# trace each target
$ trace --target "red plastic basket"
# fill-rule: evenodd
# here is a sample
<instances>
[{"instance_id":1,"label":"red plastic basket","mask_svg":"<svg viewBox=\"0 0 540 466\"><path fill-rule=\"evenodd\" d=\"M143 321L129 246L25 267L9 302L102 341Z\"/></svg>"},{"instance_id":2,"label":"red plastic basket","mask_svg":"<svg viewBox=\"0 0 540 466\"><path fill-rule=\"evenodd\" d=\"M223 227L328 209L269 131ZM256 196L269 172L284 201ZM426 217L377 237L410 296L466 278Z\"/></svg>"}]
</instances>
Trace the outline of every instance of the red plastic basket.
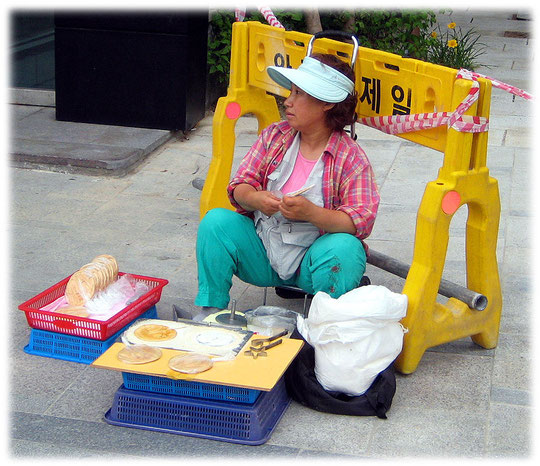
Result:
<instances>
[{"instance_id":1,"label":"red plastic basket","mask_svg":"<svg viewBox=\"0 0 540 466\"><path fill-rule=\"evenodd\" d=\"M163 287L168 284L168 280L131 274L133 278L146 284L151 289L142 296L106 321L97 320L81 317L62 315L57 312L44 311L40 309L64 295L66 286L69 280L70 276L66 278L34 297L20 305L19 309L24 311L30 327L50 331L98 340L105 340L139 316L160 300ZM118 276L125 275L121 271Z\"/></svg>"}]
</instances>

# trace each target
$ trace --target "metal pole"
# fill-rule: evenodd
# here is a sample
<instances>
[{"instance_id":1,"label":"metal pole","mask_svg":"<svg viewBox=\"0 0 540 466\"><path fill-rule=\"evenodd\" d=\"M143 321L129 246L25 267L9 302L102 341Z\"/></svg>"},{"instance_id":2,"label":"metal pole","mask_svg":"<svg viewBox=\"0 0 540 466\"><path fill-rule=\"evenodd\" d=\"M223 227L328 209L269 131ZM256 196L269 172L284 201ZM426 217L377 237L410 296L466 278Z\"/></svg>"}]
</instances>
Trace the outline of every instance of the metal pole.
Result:
<instances>
[{"instance_id":1,"label":"metal pole","mask_svg":"<svg viewBox=\"0 0 540 466\"><path fill-rule=\"evenodd\" d=\"M467 288L442 278L438 293L448 298L453 297L465 303L472 309L481 311L487 307L488 301L487 297L481 294ZM396 259L373 250L370 247L367 262L372 265L402 278L406 279L410 268L410 266Z\"/></svg>"}]
</instances>

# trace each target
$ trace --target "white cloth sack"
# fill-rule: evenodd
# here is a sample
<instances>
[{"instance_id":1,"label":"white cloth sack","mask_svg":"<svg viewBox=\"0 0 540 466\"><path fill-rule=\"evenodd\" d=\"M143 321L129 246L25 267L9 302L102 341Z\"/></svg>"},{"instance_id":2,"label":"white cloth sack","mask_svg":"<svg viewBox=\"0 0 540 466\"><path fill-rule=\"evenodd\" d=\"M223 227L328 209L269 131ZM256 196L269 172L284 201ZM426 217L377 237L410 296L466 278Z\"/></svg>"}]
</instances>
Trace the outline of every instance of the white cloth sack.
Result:
<instances>
[{"instance_id":1,"label":"white cloth sack","mask_svg":"<svg viewBox=\"0 0 540 466\"><path fill-rule=\"evenodd\" d=\"M341 392L353 396L360 396L370 387L377 375L389 366L402 350L404 329L399 322L407 313L407 296L392 292L383 286L370 285L357 288L335 299L324 292L317 292L313 298L307 318L298 317L297 328L304 338L315 350L315 376L325 390Z\"/></svg>"}]
</instances>

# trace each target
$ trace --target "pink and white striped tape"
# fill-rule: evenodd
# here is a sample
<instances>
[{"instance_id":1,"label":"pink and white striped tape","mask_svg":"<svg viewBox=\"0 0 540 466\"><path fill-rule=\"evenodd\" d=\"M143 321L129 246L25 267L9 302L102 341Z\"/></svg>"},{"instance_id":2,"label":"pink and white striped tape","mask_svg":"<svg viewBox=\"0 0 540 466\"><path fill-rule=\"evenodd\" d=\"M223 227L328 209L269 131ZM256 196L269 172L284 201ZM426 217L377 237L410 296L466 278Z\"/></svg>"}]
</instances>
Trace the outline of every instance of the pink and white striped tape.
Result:
<instances>
[{"instance_id":1,"label":"pink and white striped tape","mask_svg":"<svg viewBox=\"0 0 540 466\"><path fill-rule=\"evenodd\" d=\"M458 131L465 132L486 132L489 128L489 122L485 117L468 116L464 114L478 98L480 89L477 78L483 78L491 81L493 86L499 88L528 100L532 100L533 96L525 91L518 88L478 73L472 72L465 69L460 69L455 78L460 78L472 80L473 84L468 95L460 104L454 112L440 112L406 115L395 115L389 116L361 118L359 122L368 126L374 127L389 134L398 134L443 126L446 125Z\"/></svg>"},{"instance_id":2,"label":"pink and white striped tape","mask_svg":"<svg viewBox=\"0 0 540 466\"><path fill-rule=\"evenodd\" d=\"M506 91L512 94L523 98L527 100L532 100L533 96L529 93L523 90L516 87L502 82L495 79L479 73L474 72L470 72L473 76L483 78L488 80L492 82L492 86Z\"/></svg>"},{"instance_id":3,"label":"pink and white striped tape","mask_svg":"<svg viewBox=\"0 0 540 466\"><path fill-rule=\"evenodd\" d=\"M268 6L257 6L258 9L270 26L277 27L282 29L286 29L284 27L275 16L272 11ZM235 21L241 22L245 19L246 13L246 7L235 7Z\"/></svg>"},{"instance_id":4,"label":"pink and white striped tape","mask_svg":"<svg viewBox=\"0 0 540 466\"><path fill-rule=\"evenodd\" d=\"M388 134L398 134L429 129L447 125L461 132L484 132L488 130L488 121L484 118L472 116L463 116L450 125L449 124L453 114L446 112L438 112L436 113L428 113L409 115L398 115L361 118L359 122L368 126L376 128Z\"/></svg>"},{"instance_id":5,"label":"pink and white striped tape","mask_svg":"<svg viewBox=\"0 0 540 466\"><path fill-rule=\"evenodd\" d=\"M270 26L277 27L282 29L286 29L283 26L275 16L272 11L268 6L258 6L258 9Z\"/></svg>"},{"instance_id":6,"label":"pink and white striped tape","mask_svg":"<svg viewBox=\"0 0 540 466\"><path fill-rule=\"evenodd\" d=\"M235 10L235 21L240 22L241 22L245 19L246 13L246 9L243 7L236 7Z\"/></svg>"},{"instance_id":7,"label":"pink and white striped tape","mask_svg":"<svg viewBox=\"0 0 540 466\"><path fill-rule=\"evenodd\" d=\"M467 96L458 106L454 112L439 112L405 115L397 115L377 117L368 117L360 119L359 122L368 126L376 128L389 134L400 134L415 131L434 128L446 125L449 127L461 132L488 132L489 124L487 118L463 115L478 98L480 88L476 77L470 72L466 70L460 70L457 74L456 78L468 79L474 81Z\"/></svg>"}]
</instances>

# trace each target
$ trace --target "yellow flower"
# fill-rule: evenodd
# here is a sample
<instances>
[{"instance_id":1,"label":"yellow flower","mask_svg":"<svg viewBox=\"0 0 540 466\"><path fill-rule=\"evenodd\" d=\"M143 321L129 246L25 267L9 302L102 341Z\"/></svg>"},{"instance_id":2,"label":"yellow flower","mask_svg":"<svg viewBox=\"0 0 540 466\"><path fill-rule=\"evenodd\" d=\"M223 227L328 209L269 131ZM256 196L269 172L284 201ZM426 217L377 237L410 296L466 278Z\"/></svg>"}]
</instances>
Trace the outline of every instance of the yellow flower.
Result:
<instances>
[{"instance_id":1,"label":"yellow flower","mask_svg":"<svg viewBox=\"0 0 540 466\"><path fill-rule=\"evenodd\" d=\"M449 40L447 44L448 46L448 47L452 48L456 48L458 44L457 41L458 40L453 39L451 40Z\"/></svg>"},{"instance_id":2,"label":"yellow flower","mask_svg":"<svg viewBox=\"0 0 540 466\"><path fill-rule=\"evenodd\" d=\"M437 38L437 34L434 30L431 34L432 39L433 38Z\"/></svg>"},{"instance_id":3,"label":"yellow flower","mask_svg":"<svg viewBox=\"0 0 540 466\"><path fill-rule=\"evenodd\" d=\"M448 24L448 28L451 29L455 29L456 25L456 23L454 22L452 22Z\"/></svg>"}]
</instances>

